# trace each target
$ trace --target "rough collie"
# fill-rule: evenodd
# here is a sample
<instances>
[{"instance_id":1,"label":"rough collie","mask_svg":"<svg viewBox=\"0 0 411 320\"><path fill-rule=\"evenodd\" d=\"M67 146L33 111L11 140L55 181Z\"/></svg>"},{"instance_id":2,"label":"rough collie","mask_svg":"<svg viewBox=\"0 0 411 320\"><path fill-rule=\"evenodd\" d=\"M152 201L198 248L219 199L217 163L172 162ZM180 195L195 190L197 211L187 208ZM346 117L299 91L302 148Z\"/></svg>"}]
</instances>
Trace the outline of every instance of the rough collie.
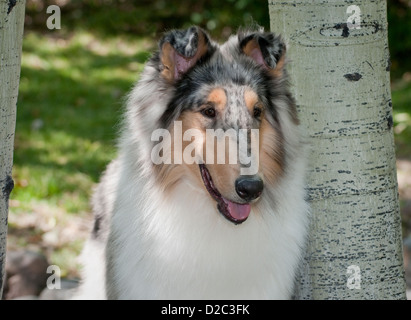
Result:
<instances>
[{"instance_id":1,"label":"rough collie","mask_svg":"<svg viewBox=\"0 0 411 320\"><path fill-rule=\"evenodd\" d=\"M308 222L308 206L305 200L305 163L304 144L299 131L295 102L289 90L286 70L285 45L281 37L262 30L241 30L221 45L212 40L199 26L184 30L174 30L166 33L159 42L159 48L146 64L139 80L129 95L119 145L118 157L108 166L95 192L92 202L95 219L91 235L82 253L84 278L77 298L100 299L287 299L292 295L296 270L302 255Z\"/></svg>"}]
</instances>

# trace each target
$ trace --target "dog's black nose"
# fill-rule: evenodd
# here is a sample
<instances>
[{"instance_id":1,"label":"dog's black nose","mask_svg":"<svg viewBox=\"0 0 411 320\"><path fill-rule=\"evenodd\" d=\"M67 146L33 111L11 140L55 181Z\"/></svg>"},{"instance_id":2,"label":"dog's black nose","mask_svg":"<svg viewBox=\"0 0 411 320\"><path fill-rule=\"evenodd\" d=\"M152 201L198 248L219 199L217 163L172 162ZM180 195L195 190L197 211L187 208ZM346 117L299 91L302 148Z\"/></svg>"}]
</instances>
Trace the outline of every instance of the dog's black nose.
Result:
<instances>
[{"instance_id":1,"label":"dog's black nose","mask_svg":"<svg viewBox=\"0 0 411 320\"><path fill-rule=\"evenodd\" d=\"M243 177L242 178L238 178L235 183L235 186L237 194L243 199L247 201L251 201L257 198L261 195L264 185L262 179L258 177L259 178L255 178Z\"/></svg>"}]
</instances>

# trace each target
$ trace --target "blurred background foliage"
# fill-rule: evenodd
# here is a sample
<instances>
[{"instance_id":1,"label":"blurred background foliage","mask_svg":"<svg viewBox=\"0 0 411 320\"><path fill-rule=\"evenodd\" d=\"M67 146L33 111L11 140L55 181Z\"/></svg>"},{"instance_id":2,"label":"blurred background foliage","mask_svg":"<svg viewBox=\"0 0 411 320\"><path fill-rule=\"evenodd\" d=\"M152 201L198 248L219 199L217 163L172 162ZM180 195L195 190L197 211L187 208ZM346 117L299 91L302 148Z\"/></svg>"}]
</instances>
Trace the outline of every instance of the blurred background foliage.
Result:
<instances>
[{"instance_id":1,"label":"blurred background foliage","mask_svg":"<svg viewBox=\"0 0 411 320\"><path fill-rule=\"evenodd\" d=\"M185 27L195 24L202 26L215 38L225 39L240 26L257 24L269 29L268 5L266 0L187 0L183 1L167 0L27 0L21 76L16 129L13 177L15 181L15 188L10 199L9 234L8 245L10 249L25 248L43 251L52 263L60 266L64 275L77 276L78 268L76 258L87 235L91 219L89 201L92 189L107 164L115 155L115 141L121 116L123 100L138 76L161 34L168 29ZM398 157L411 159L411 0L388 0L389 40L392 66L391 71L394 118L394 127ZM50 15L45 11L50 4L61 7L61 30L47 30L46 22Z\"/></svg>"},{"instance_id":2,"label":"blurred background foliage","mask_svg":"<svg viewBox=\"0 0 411 320\"><path fill-rule=\"evenodd\" d=\"M156 38L164 31L173 28L180 28L187 27L193 24L199 25L208 30L216 37L229 35L233 28L255 21L268 28L269 24L268 7L268 2L264 0L187 0L183 1L169 0L140 0L136 1L122 0L87 0L83 1L73 0L28 0L26 24L31 28L36 28L44 31L44 21L48 17L45 9L48 5L56 4L61 8L65 26L72 30L83 29L97 33L102 36L111 36L129 34L135 36L151 37Z\"/></svg>"}]
</instances>

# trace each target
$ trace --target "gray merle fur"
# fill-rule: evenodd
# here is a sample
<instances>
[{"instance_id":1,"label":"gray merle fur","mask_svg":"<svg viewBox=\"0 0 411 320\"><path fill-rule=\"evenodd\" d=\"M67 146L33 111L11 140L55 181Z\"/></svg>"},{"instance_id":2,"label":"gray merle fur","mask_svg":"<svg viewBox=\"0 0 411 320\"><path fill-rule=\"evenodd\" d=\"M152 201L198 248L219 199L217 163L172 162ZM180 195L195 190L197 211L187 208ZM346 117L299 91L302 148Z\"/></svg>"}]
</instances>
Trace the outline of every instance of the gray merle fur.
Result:
<instances>
[{"instance_id":1,"label":"gray merle fur","mask_svg":"<svg viewBox=\"0 0 411 320\"><path fill-rule=\"evenodd\" d=\"M183 111L196 109L206 101L199 99L200 90L205 85L222 87L230 84L239 85L247 85L255 90L276 123L271 125L279 125L277 116L276 107L273 103L273 98L281 96L291 108L290 113L295 113L295 103L288 89L287 76L285 72L282 78L273 77L267 69L259 65L242 51L247 42L256 39L260 47L264 60L268 67L274 68L281 57L285 52L285 46L281 38L273 33L254 31L240 31L235 39L230 40L235 44L229 48L229 57L221 52L220 48L206 37L208 43L211 47L207 55L200 60L196 65L182 76L175 84L175 92L158 124L160 128L168 128L171 124ZM195 52L183 50L187 47L191 48L198 42L194 39L191 44L187 45L190 33L197 29L193 27L186 31L173 31L165 35L160 42L160 47L167 41L174 46L177 51L183 55L192 56ZM191 37L197 40L198 37ZM156 63L159 55L157 54Z\"/></svg>"}]
</instances>

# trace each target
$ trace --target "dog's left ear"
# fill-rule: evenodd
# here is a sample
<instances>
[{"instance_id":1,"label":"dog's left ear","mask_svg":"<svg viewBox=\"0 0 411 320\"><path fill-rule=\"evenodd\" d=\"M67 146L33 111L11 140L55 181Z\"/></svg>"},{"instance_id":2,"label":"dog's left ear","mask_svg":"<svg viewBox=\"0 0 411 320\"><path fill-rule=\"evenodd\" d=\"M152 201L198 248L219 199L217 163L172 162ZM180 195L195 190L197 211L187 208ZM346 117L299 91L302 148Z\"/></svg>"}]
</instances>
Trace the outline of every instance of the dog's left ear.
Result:
<instances>
[{"instance_id":1,"label":"dog's left ear","mask_svg":"<svg viewBox=\"0 0 411 320\"><path fill-rule=\"evenodd\" d=\"M285 63L286 45L280 36L278 36L273 33L255 32L256 33L246 34L242 33L238 34L240 49L243 53L250 57L261 66L266 69L275 77L282 77Z\"/></svg>"},{"instance_id":2,"label":"dog's left ear","mask_svg":"<svg viewBox=\"0 0 411 320\"><path fill-rule=\"evenodd\" d=\"M161 75L171 83L173 83L179 79L203 58L211 49L211 42L207 34L200 28L195 26L185 30L173 30L164 35L159 44L160 50L161 69L162 67Z\"/></svg>"}]
</instances>

